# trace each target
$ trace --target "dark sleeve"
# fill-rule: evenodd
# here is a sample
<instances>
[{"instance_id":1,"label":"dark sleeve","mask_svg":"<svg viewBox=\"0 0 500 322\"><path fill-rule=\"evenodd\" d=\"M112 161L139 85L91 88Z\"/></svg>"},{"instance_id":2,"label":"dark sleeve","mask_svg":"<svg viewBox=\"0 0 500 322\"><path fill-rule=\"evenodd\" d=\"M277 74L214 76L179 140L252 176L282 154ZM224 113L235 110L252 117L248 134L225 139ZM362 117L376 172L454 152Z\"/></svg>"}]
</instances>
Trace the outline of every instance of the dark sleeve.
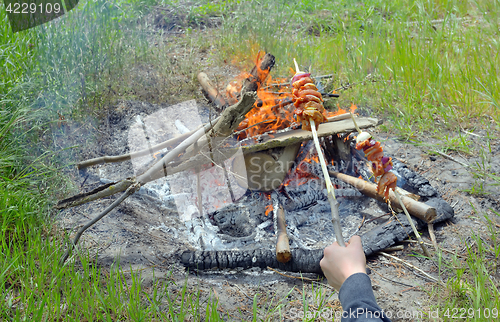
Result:
<instances>
[{"instance_id":1,"label":"dark sleeve","mask_svg":"<svg viewBox=\"0 0 500 322\"><path fill-rule=\"evenodd\" d=\"M338 295L343 309L342 322L366 321L375 322L383 321L384 322L390 322L390 320L377 304L373 292L370 278L365 273L356 273L347 278L342 285Z\"/></svg>"}]
</instances>

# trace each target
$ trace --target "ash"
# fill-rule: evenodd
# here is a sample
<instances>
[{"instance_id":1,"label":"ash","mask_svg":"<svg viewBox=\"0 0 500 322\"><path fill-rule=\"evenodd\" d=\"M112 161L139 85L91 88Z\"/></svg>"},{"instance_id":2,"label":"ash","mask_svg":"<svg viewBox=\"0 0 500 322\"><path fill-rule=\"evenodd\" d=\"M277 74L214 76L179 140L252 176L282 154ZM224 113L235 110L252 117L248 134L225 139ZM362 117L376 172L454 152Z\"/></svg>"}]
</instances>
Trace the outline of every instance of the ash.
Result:
<instances>
[{"instance_id":1,"label":"ash","mask_svg":"<svg viewBox=\"0 0 500 322\"><path fill-rule=\"evenodd\" d=\"M185 225L180 230L193 248L200 250L233 250L274 249L276 240L273 216L273 202L277 201L285 209L287 229L291 248L312 249L323 248L335 241L333 226L331 222L331 212L324 181L319 163L312 161L304 165L305 156L314 157L314 151L310 144L305 144L302 148L308 150L300 152L295 165L284 181L288 183L271 193L264 193L242 189L231 174L230 167L231 161L226 162L226 167L213 167L200 171L199 176L193 171L187 171L168 177L168 183L160 183L148 184L142 193L152 196L159 196L159 201L165 204L174 201L181 221ZM359 232L364 217L380 216L387 212L386 206L380 203L374 207L376 201L363 195L355 189L341 182L332 180L336 186L335 193L338 203L344 237L348 239ZM370 229L369 225L364 227L363 231Z\"/></svg>"}]
</instances>

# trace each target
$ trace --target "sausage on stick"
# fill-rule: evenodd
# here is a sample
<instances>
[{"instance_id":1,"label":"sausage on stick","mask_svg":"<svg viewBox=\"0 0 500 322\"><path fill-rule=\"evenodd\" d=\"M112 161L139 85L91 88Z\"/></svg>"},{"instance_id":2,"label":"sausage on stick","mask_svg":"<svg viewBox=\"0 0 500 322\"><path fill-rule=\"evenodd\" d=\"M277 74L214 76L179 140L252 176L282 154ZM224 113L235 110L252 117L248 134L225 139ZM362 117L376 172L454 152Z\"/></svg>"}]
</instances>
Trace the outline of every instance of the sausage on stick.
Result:
<instances>
[{"instance_id":1,"label":"sausage on stick","mask_svg":"<svg viewBox=\"0 0 500 322\"><path fill-rule=\"evenodd\" d=\"M397 177L394 173L390 172L393 166L391 158L383 155L383 150L379 141L375 141L369 133L360 130L351 111L351 117L358 132L356 139L356 149L363 150L368 160L371 161L371 168L377 182L378 179L377 192L379 195L383 195L385 200L388 201L390 188L392 189L406 216L419 243L425 255L430 258L430 254L425 246L423 241L411 218L409 213L401 199L399 192L396 190L397 182Z\"/></svg>"},{"instance_id":2,"label":"sausage on stick","mask_svg":"<svg viewBox=\"0 0 500 322\"><path fill-rule=\"evenodd\" d=\"M318 91L311 78L309 73L301 72L295 59L294 61L296 72L291 81L293 87L292 91L295 109L294 113L297 115L297 119L302 123L302 129L312 131L314 142L318 155L325 181L332 213L332 221L334 228L335 236L337 241L340 246L345 247L345 243L342 235L342 231L340 223L339 208L339 204L334 195L334 188L330 178L319 142L317 133L317 129L320 123L327 121L324 111L323 100L321 95Z\"/></svg>"}]
</instances>

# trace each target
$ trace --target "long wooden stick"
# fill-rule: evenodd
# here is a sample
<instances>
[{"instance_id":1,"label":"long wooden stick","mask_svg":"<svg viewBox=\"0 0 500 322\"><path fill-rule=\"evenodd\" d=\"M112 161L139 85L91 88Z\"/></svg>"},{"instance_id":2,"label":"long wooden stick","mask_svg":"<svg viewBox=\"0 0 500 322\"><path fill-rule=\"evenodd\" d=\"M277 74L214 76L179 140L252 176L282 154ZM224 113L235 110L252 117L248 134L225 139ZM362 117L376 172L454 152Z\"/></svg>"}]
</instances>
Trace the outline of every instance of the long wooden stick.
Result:
<instances>
[{"instance_id":1,"label":"long wooden stick","mask_svg":"<svg viewBox=\"0 0 500 322\"><path fill-rule=\"evenodd\" d=\"M163 142L151 147L151 148L116 156L104 156L96 158L83 161L77 164L77 168L81 169L100 164L105 163L114 163L126 161L131 159L140 157L150 155L158 151L171 146L178 144L190 136L198 130L201 126L199 128L190 132L181 135L177 137ZM209 124L208 130L210 130L212 126Z\"/></svg>"},{"instance_id":2,"label":"long wooden stick","mask_svg":"<svg viewBox=\"0 0 500 322\"><path fill-rule=\"evenodd\" d=\"M209 100L213 103L220 109L222 109L228 106L228 105L223 97L218 91L215 86L212 85L206 73L202 72L200 72L197 76L197 78L205 92L206 92Z\"/></svg>"},{"instance_id":3,"label":"long wooden stick","mask_svg":"<svg viewBox=\"0 0 500 322\"><path fill-rule=\"evenodd\" d=\"M195 143L201 137L205 134L206 128L204 127L199 129L175 148L170 151L161 159L143 174L136 178L128 178L115 183L107 184L92 191L90 193L78 195L72 197L61 201L55 206L58 209L72 207L96 200L125 190L135 183L139 183L141 186L149 182L160 178L166 176L168 171L167 164L175 158L187 148Z\"/></svg>"},{"instance_id":4,"label":"long wooden stick","mask_svg":"<svg viewBox=\"0 0 500 322\"><path fill-rule=\"evenodd\" d=\"M124 193L109 206L96 217L81 228L79 230L63 256L60 261L61 266L65 262L71 252L78 242L83 232L100 220L123 201L138 190L139 190L140 186L137 182L129 187L127 189Z\"/></svg>"},{"instance_id":5,"label":"long wooden stick","mask_svg":"<svg viewBox=\"0 0 500 322\"><path fill-rule=\"evenodd\" d=\"M432 276L415 266L399 258L388 254L384 252L377 252L380 254L384 256L392 259L397 261L418 272L423 275L427 278L441 285L444 285L444 283L440 280Z\"/></svg>"},{"instance_id":6,"label":"long wooden stick","mask_svg":"<svg viewBox=\"0 0 500 322\"><path fill-rule=\"evenodd\" d=\"M328 195L328 199L331 207L332 217L332 222L337 242L340 246L345 247L345 242L342 235L342 230L340 222L339 209L339 204L335 197L334 192L334 188L329 175L319 141L317 134L314 120L311 118L310 120L314 143L317 151L320 162L326 185Z\"/></svg>"},{"instance_id":7,"label":"long wooden stick","mask_svg":"<svg viewBox=\"0 0 500 322\"><path fill-rule=\"evenodd\" d=\"M340 222L339 209L339 204L335 197L333 184L332 184L325 161L320 145L314 119L309 117L309 121L311 126L311 131L313 135L314 144L317 151L321 166L324 177L327 190L328 199L330 204L332 216L332 222L334 229L335 236L338 244L342 247L345 247L345 243L344 239L342 235L342 230ZM301 73L297 62L294 57L294 62L296 73Z\"/></svg>"},{"instance_id":8,"label":"long wooden stick","mask_svg":"<svg viewBox=\"0 0 500 322\"><path fill-rule=\"evenodd\" d=\"M401 205L406 216L417 239L425 255L426 256L430 258L431 256L424 243L420 235L420 234L414 224L409 213L401 199L400 194L395 190L394 189L394 193L396 196L400 205Z\"/></svg>"},{"instance_id":9,"label":"long wooden stick","mask_svg":"<svg viewBox=\"0 0 500 322\"><path fill-rule=\"evenodd\" d=\"M394 189L394 193L405 214L418 241L425 255L426 256L430 258L431 256L429 252L425 246L423 241L421 238L420 234L415 226L407 209L405 205L402 201L400 195L396 189ZM361 131L357 124L351 111L350 110L350 114L353 121L357 129L358 135L362 132Z\"/></svg>"}]
</instances>

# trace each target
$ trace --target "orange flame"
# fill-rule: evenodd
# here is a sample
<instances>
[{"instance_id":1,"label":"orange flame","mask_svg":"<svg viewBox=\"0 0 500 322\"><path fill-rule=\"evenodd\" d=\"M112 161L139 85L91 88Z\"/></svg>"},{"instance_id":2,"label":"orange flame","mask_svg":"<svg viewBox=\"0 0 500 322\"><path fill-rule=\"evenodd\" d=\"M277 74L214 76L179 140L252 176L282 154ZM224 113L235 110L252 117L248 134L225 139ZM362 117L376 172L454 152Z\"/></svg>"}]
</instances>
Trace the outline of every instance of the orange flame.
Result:
<instances>
[{"instance_id":1,"label":"orange flame","mask_svg":"<svg viewBox=\"0 0 500 322\"><path fill-rule=\"evenodd\" d=\"M265 216L269 216L267 215L273 210L273 206L271 202L271 204L266 205ZM267 199L271 201L271 195L269 194L263 194L265 195Z\"/></svg>"},{"instance_id":2,"label":"orange flame","mask_svg":"<svg viewBox=\"0 0 500 322\"><path fill-rule=\"evenodd\" d=\"M267 205L266 208L265 212L265 216L269 216L268 215L273 209L273 205L269 204L271 205Z\"/></svg>"},{"instance_id":3,"label":"orange flame","mask_svg":"<svg viewBox=\"0 0 500 322\"><path fill-rule=\"evenodd\" d=\"M295 121L293 112L294 108L290 103L292 98L290 88L283 85L288 83L288 79L273 79L270 75L264 85L258 89L257 94L259 100L255 103L253 108L245 115L245 120L240 123L238 130L249 129L240 133L238 138L242 139L246 137L253 136L274 130L284 129L288 127ZM281 94L277 94L269 89L271 86ZM287 103L287 107L283 105Z\"/></svg>"},{"instance_id":4,"label":"orange flame","mask_svg":"<svg viewBox=\"0 0 500 322\"><path fill-rule=\"evenodd\" d=\"M258 70L260 85L257 91L257 95L259 99L251 110L245 115L245 119L238 126L237 131L240 131L238 138L240 140L275 130L279 130L289 127L295 122L294 108L293 104L289 104L292 99L291 87L289 85L290 78L272 78L266 71ZM229 104L235 103L237 99L236 95L241 89L241 84L243 80L251 75L244 72L226 87L226 92ZM333 112L326 112L328 118L329 117L347 113L348 111L339 107L337 111ZM265 53L259 51L256 55L255 66L259 67ZM353 103L349 109L354 113L356 107ZM252 53L256 53L257 46L252 46ZM295 73L294 69L290 69L291 74Z\"/></svg>"},{"instance_id":5,"label":"orange flame","mask_svg":"<svg viewBox=\"0 0 500 322\"><path fill-rule=\"evenodd\" d=\"M338 110L335 112L327 112L327 117L331 117L347 113L347 110L340 108L339 104L337 104ZM350 112L354 114L354 113L357 108L357 106L353 104L351 104L350 109L349 107Z\"/></svg>"}]
</instances>

